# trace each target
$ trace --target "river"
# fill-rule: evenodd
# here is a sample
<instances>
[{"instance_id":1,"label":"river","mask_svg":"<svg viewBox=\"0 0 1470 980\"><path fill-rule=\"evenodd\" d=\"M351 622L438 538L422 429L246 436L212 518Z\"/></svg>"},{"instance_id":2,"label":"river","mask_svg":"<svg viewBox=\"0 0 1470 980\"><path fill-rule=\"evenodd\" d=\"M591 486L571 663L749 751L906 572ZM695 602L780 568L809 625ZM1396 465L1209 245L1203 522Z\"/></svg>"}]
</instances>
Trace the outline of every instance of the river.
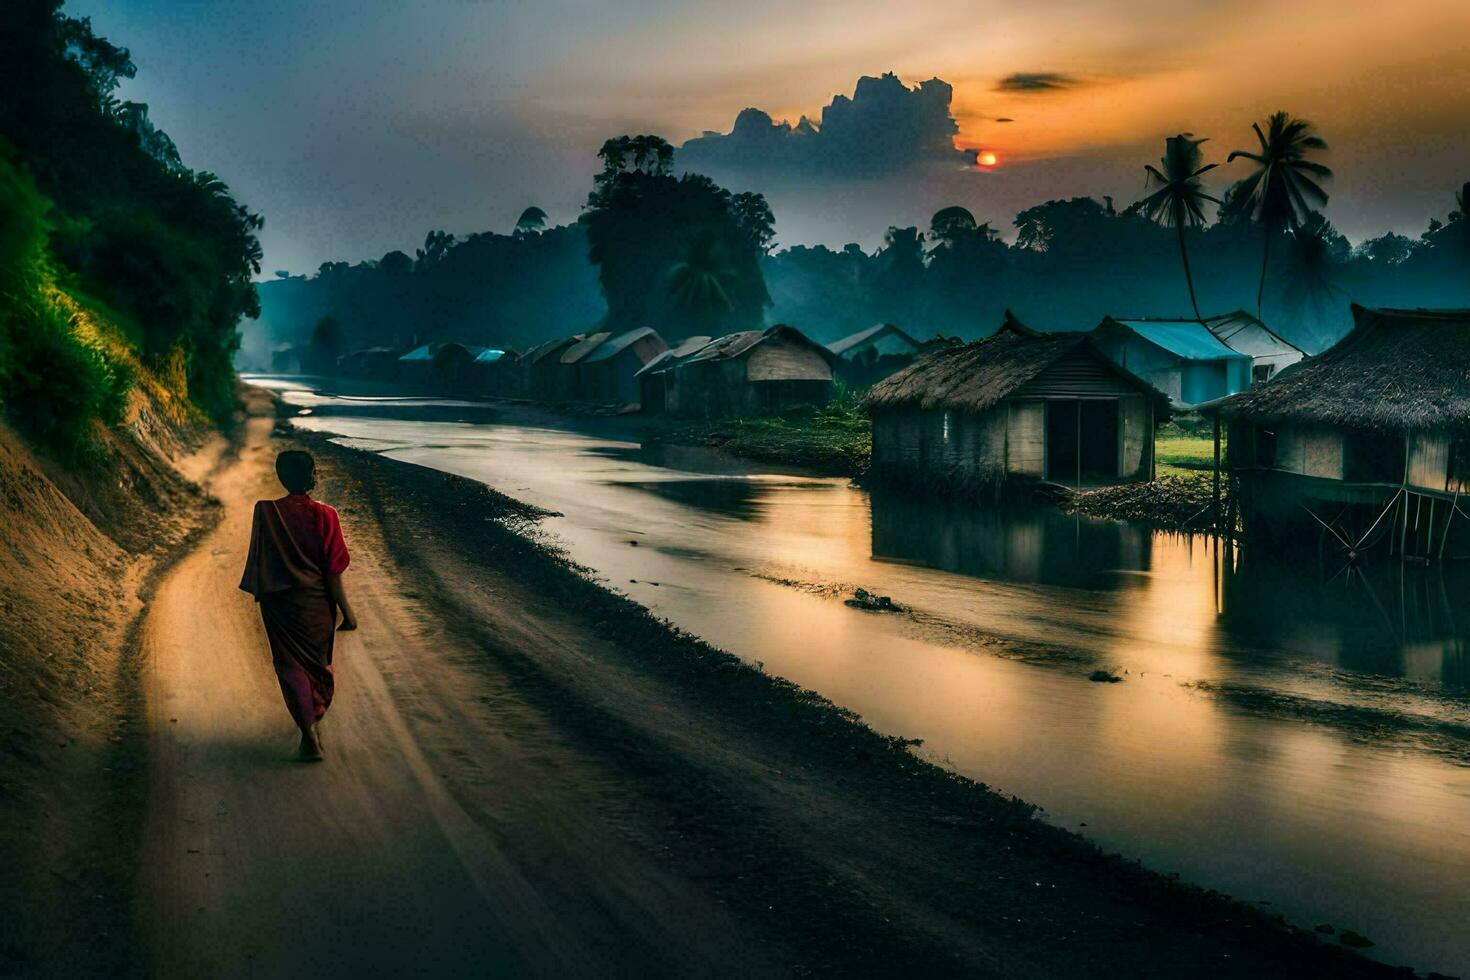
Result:
<instances>
[{"instance_id":1,"label":"river","mask_svg":"<svg viewBox=\"0 0 1470 980\"><path fill-rule=\"evenodd\" d=\"M843 480L784 474L697 450L643 448L620 427L576 431L544 416L466 403L324 394L301 379L258 379L305 412L295 423L332 432L361 448L475 479L560 514L545 524L576 561L675 624L857 712L881 732L923 739L920 754L1044 808L1044 817L1154 868L1265 906L1308 928L1325 923L1372 938L1371 956L1428 970L1470 975L1470 608L1470 563L1424 570L1385 562L1362 573L1323 566L1312 555L1298 567L1263 561L1204 537L1175 535L1036 509L998 511L869 494ZM842 602L856 586L891 597L901 611L873 614ZM1112 670L1122 683L1091 682L1094 669Z\"/></svg>"}]
</instances>

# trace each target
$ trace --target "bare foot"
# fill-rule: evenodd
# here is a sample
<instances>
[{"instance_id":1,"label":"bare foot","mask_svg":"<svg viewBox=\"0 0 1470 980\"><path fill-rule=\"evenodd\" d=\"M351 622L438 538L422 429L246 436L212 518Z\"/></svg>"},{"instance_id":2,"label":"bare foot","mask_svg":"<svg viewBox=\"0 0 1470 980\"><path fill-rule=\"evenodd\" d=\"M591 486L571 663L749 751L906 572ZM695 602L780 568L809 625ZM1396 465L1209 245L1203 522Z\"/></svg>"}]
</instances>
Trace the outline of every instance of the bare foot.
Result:
<instances>
[{"instance_id":1,"label":"bare foot","mask_svg":"<svg viewBox=\"0 0 1470 980\"><path fill-rule=\"evenodd\" d=\"M316 733L316 726L315 725L303 732L298 755L299 761L321 761L325 759L320 740Z\"/></svg>"}]
</instances>

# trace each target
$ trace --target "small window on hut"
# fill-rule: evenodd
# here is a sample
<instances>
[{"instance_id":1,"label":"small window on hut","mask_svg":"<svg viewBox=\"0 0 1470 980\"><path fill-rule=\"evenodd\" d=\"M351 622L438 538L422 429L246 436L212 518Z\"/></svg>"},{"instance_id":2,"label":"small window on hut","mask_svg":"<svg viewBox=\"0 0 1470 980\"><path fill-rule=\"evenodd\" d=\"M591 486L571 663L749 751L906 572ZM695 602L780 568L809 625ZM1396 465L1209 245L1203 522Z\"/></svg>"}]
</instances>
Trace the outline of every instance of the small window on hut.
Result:
<instances>
[{"instance_id":1,"label":"small window on hut","mask_svg":"<svg viewBox=\"0 0 1470 980\"><path fill-rule=\"evenodd\" d=\"M1455 435L1450 444L1448 463L1448 481L1446 489L1451 492L1470 493L1470 433Z\"/></svg>"},{"instance_id":2,"label":"small window on hut","mask_svg":"<svg viewBox=\"0 0 1470 980\"><path fill-rule=\"evenodd\" d=\"M1254 431L1255 445L1255 457L1254 464L1257 468L1266 469L1276 469L1277 449L1277 434L1275 430L1257 426Z\"/></svg>"},{"instance_id":3,"label":"small window on hut","mask_svg":"<svg viewBox=\"0 0 1470 980\"><path fill-rule=\"evenodd\" d=\"M1275 369L1275 365L1269 364L1259 364L1252 367L1252 380L1253 384L1259 384L1268 380L1273 374Z\"/></svg>"},{"instance_id":4,"label":"small window on hut","mask_svg":"<svg viewBox=\"0 0 1470 980\"><path fill-rule=\"evenodd\" d=\"M1362 430L1356 430L1347 434L1344 441L1344 475L1347 482L1366 483L1384 483L1399 484L1405 477L1406 458L1404 436L1399 433L1386 433Z\"/></svg>"}]
</instances>

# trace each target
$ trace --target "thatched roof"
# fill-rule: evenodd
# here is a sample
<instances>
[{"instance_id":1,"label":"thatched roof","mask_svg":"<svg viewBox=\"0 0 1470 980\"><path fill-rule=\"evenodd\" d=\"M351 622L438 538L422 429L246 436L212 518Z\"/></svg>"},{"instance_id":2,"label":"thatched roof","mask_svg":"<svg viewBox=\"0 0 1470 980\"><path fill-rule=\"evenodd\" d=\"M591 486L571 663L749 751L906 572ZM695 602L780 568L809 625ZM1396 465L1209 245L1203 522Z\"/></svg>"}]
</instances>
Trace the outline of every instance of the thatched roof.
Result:
<instances>
[{"instance_id":1,"label":"thatched roof","mask_svg":"<svg viewBox=\"0 0 1470 980\"><path fill-rule=\"evenodd\" d=\"M1353 305L1355 327L1333 347L1258 386L1201 407L1224 417L1264 422L1293 421L1344 427L1395 431L1470 428L1470 310L1424 310L1368 309Z\"/></svg>"},{"instance_id":2,"label":"thatched roof","mask_svg":"<svg viewBox=\"0 0 1470 980\"><path fill-rule=\"evenodd\" d=\"M1004 327L991 337L965 345L937 350L872 386L862 400L867 410L909 407L926 409L948 408L977 413L990 409L1028 384L1065 356L1078 352L1097 359L1112 371L1134 383L1142 391L1166 403L1166 397L1143 380L1122 369L1105 357L1085 333L1043 333Z\"/></svg>"}]
</instances>

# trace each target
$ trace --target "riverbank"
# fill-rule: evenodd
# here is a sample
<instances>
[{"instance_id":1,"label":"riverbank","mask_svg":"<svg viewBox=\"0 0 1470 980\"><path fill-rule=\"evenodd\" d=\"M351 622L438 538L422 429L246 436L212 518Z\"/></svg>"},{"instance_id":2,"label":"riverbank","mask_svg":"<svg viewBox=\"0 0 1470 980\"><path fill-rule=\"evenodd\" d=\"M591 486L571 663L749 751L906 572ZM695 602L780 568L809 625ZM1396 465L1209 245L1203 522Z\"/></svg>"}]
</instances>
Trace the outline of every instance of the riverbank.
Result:
<instances>
[{"instance_id":1,"label":"riverbank","mask_svg":"<svg viewBox=\"0 0 1470 980\"><path fill-rule=\"evenodd\" d=\"M883 738L822 698L764 674L653 618L642 608L592 582L535 535L533 512L477 483L305 438L352 494L354 521L370 514L378 523L388 555L416 583L414 588L490 666L509 677L517 695L550 719L619 791L632 793L659 829L638 832L641 843L711 891L745 929L779 951L785 968L869 974L906 969L989 975L1086 975L1124 970L1132 975L1305 973L1388 976L1389 971L1236 903L1152 875L1036 818L1031 808L918 759L901 740Z\"/></svg>"},{"instance_id":2,"label":"riverbank","mask_svg":"<svg viewBox=\"0 0 1470 980\"><path fill-rule=\"evenodd\" d=\"M640 421L639 434L647 443L685 445L715 449L736 457L787 467L798 467L817 475L858 477L867 470L872 450L872 422L849 397L824 407L756 418L703 421L680 420L666 417L650 417Z\"/></svg>"}]
</instances>

